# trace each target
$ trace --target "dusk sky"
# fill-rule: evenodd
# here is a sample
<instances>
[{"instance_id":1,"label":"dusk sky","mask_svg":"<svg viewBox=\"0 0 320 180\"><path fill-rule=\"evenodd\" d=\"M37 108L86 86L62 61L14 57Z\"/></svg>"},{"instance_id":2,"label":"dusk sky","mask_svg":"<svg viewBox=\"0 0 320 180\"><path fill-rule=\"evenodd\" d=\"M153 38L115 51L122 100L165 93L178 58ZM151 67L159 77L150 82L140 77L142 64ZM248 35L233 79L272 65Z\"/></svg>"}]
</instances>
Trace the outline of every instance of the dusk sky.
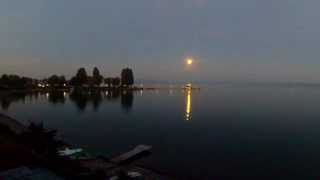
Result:
<instances>
[{"instance_id":1,"label":"dusk sky","mask_svg":"<svg viewBox=\"0 0 320 180\"><path fill-rule=\"evenodd\" d=\"M125 0L0 0L0 74L11 73L35 77L43 77L53 74L64 74L68 77L74 74L79 67L87 67L90 74L92 67L97 66L104 76L115 76L119 74L121 69L128 66L133 68L137 79L184 81L191 79L195 81L259 81L263 82L276 81L302 81L313 82L320 81L320 17L320 0ZM189 56L195 59L194 65L190 68L185 68L184 59Z\"/></svg>"}]
</instances>

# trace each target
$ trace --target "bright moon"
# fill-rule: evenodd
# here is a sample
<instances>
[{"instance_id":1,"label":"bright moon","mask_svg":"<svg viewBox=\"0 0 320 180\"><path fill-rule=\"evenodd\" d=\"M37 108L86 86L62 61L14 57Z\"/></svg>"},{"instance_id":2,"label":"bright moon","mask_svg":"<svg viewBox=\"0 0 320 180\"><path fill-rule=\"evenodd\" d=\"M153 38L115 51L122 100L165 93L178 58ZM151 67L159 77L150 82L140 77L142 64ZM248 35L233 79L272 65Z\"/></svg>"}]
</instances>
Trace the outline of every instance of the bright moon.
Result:
<instances>
[{"instance_id":1,"label":"bright moon","mask_svg":"<svg viewBox=\"0 0 320 180\"><path fill-rule=\"evenodd\" d=\"M193 64L193 60L191 59L187 59L187 65L192 65Z\"/></svg>"}]
</instances>

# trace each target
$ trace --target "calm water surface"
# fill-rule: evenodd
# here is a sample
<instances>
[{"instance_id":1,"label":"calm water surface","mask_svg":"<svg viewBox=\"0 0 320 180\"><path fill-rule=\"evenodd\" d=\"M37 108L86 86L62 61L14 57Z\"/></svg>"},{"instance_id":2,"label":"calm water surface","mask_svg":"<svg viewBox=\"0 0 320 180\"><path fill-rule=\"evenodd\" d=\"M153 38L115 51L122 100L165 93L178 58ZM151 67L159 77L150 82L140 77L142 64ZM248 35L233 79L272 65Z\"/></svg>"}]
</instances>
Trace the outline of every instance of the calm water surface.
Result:
<instances>
[{"instance_id":1,"label":"calm water surface","mask_svg":"<svg viewBox=\"0 0 320 180\"><path fill-rule=\"evenodd\" d=\"M43 121L46 127L58 129L63 138L76 146L85 148L90 152L109 156L116 155L140 144L153 145L153 154L138 162L147 166L185 178L204 179L254 178L291 179L316 179L320 177L320 88L296 86L288 87L282 86L252 86L218 85L203 88L199 91L193 91L169 90L125 92L121 93L112 92L94 93L83 95L73 95L68 93L40 94L24 97L9 97L2 101L2 107L1 112L14 117L25 123L29 121Z\"/></svg>"}]
</instances>

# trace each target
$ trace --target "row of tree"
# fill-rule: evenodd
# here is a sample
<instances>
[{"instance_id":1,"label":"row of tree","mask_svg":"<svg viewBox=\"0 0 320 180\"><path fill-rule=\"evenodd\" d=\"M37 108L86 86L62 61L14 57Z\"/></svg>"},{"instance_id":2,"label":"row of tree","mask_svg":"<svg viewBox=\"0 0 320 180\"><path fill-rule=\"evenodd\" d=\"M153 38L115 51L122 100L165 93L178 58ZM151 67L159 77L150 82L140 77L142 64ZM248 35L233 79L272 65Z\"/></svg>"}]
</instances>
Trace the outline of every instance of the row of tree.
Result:
<instances>
[{"instance_id":1,"label":"row of tree","mask_svg":"<svg viewBox=\"0 0 320 180\"><path fill-rule=\"evenodd\" d=\"M0 88L13 88L17 89L26 88L31 88L35 85L35 81L37 80L31 78L25 77L21 77L17 75L7 75L5 74L1 76L0 81Z\"/></svg>"},{"instance_id":2,"label":"row of tree","mask_svg":"<svg viewBox=\"0 0 320 180\"><path fill-rule=\"evenodd\" d=\"M100 73L99 69L95 67L93 70L93 72L92 76L88 76L87 72L86 72L85 68L80 68L75 76L71 78L70 83L70 85L75 86L82 86L86 85L93 86L99 86L103 83L107 84L109 87L112 86L130 86L134 84L134 77L133 72L131 69L127 68L123 69L121 73L121 78L117 77L111 78L113 77L104 78Z\"/></svg>"},{"instance_id":3,"label":"row of tree","mask_svg":"<svg viewBox=\"0 0 320 180\"><path fill-rule=\"evenodd\" d=\"M50 87L62 87L66 85L67 83L67 81L65 77L64 76L52 75L52 76L45 80L44 82L50 85Z\"/></svg>"},{"instance_id":4,"label":"row of tree","mask_svg":"<svg viewBox=\"0 0 320 180\"><path fill-rule=\"evenodd\" d=\"M129 86L134 85L134 78L133 71L128 68L123 69L121 73L121 78L117 77L112 77L104 78L100 73L99 69L96 66L93 70L92 76L88 75L85 68L80 68L77 72L75 76L68 81L64 76L53 75L46 79L40 80L25 77L21 77L17 75L7 75L5 74L1 76L0 81L0 88L13 88L17 89L24 88L33 88L39 86L48 86L56 88L63 87L67 86L67 85L79 87L80 86L99 87L103 82L110 87Z\"/></svg>"}]
</instances>

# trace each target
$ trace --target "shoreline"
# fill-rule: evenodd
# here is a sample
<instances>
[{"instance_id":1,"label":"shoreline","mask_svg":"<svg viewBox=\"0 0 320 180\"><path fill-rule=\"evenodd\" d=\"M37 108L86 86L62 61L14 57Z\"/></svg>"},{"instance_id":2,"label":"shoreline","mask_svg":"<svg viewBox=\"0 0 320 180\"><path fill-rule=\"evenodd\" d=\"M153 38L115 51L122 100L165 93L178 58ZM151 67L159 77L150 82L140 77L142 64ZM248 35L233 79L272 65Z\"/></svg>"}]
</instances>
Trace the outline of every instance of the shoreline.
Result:
<instances>
[{"instance_id":1,"label":"shoreline","mask_svg":"<svg viewBox=\"0 0 320 180\"><path fill-rule=\"evenodd\" d=\"M0 93L3 92L11 91L16 92L28 92L47 91L68 91L76 89L83 90L153 90L170 89L174 90L175 89L183 89L200 90L201 88L197 86L198 87L181 86L183 85L179 86L175 86L173 87L167 86L159 87L155 86L137 87L138 86L126 87L102 87L104 86L98 87L85 87L87 86L81 87L74 87L68 86L70 87L56 88L45 88L47 87L41 88L32 88L20 89L10 88L0 89Z\"/></svg>"},{"instance_id":2,"label":"shoreline","mask_svg":"<svg viewBox=\"0 0 320 180\"><path fill-rule=\"evenodd\" d=\"M128 88L118 87L117 88L111 87L67 87L65 88L44 88L24 89L0 89L0 99L8 95L16 93L18 94L21 93L36 93L40 92L44 93L49 92L71 92L76 90L83 91L146 91L175 90L190 90L199 91L202 89L199 87L132 87Z\"/></svg>"}]
</instances>

